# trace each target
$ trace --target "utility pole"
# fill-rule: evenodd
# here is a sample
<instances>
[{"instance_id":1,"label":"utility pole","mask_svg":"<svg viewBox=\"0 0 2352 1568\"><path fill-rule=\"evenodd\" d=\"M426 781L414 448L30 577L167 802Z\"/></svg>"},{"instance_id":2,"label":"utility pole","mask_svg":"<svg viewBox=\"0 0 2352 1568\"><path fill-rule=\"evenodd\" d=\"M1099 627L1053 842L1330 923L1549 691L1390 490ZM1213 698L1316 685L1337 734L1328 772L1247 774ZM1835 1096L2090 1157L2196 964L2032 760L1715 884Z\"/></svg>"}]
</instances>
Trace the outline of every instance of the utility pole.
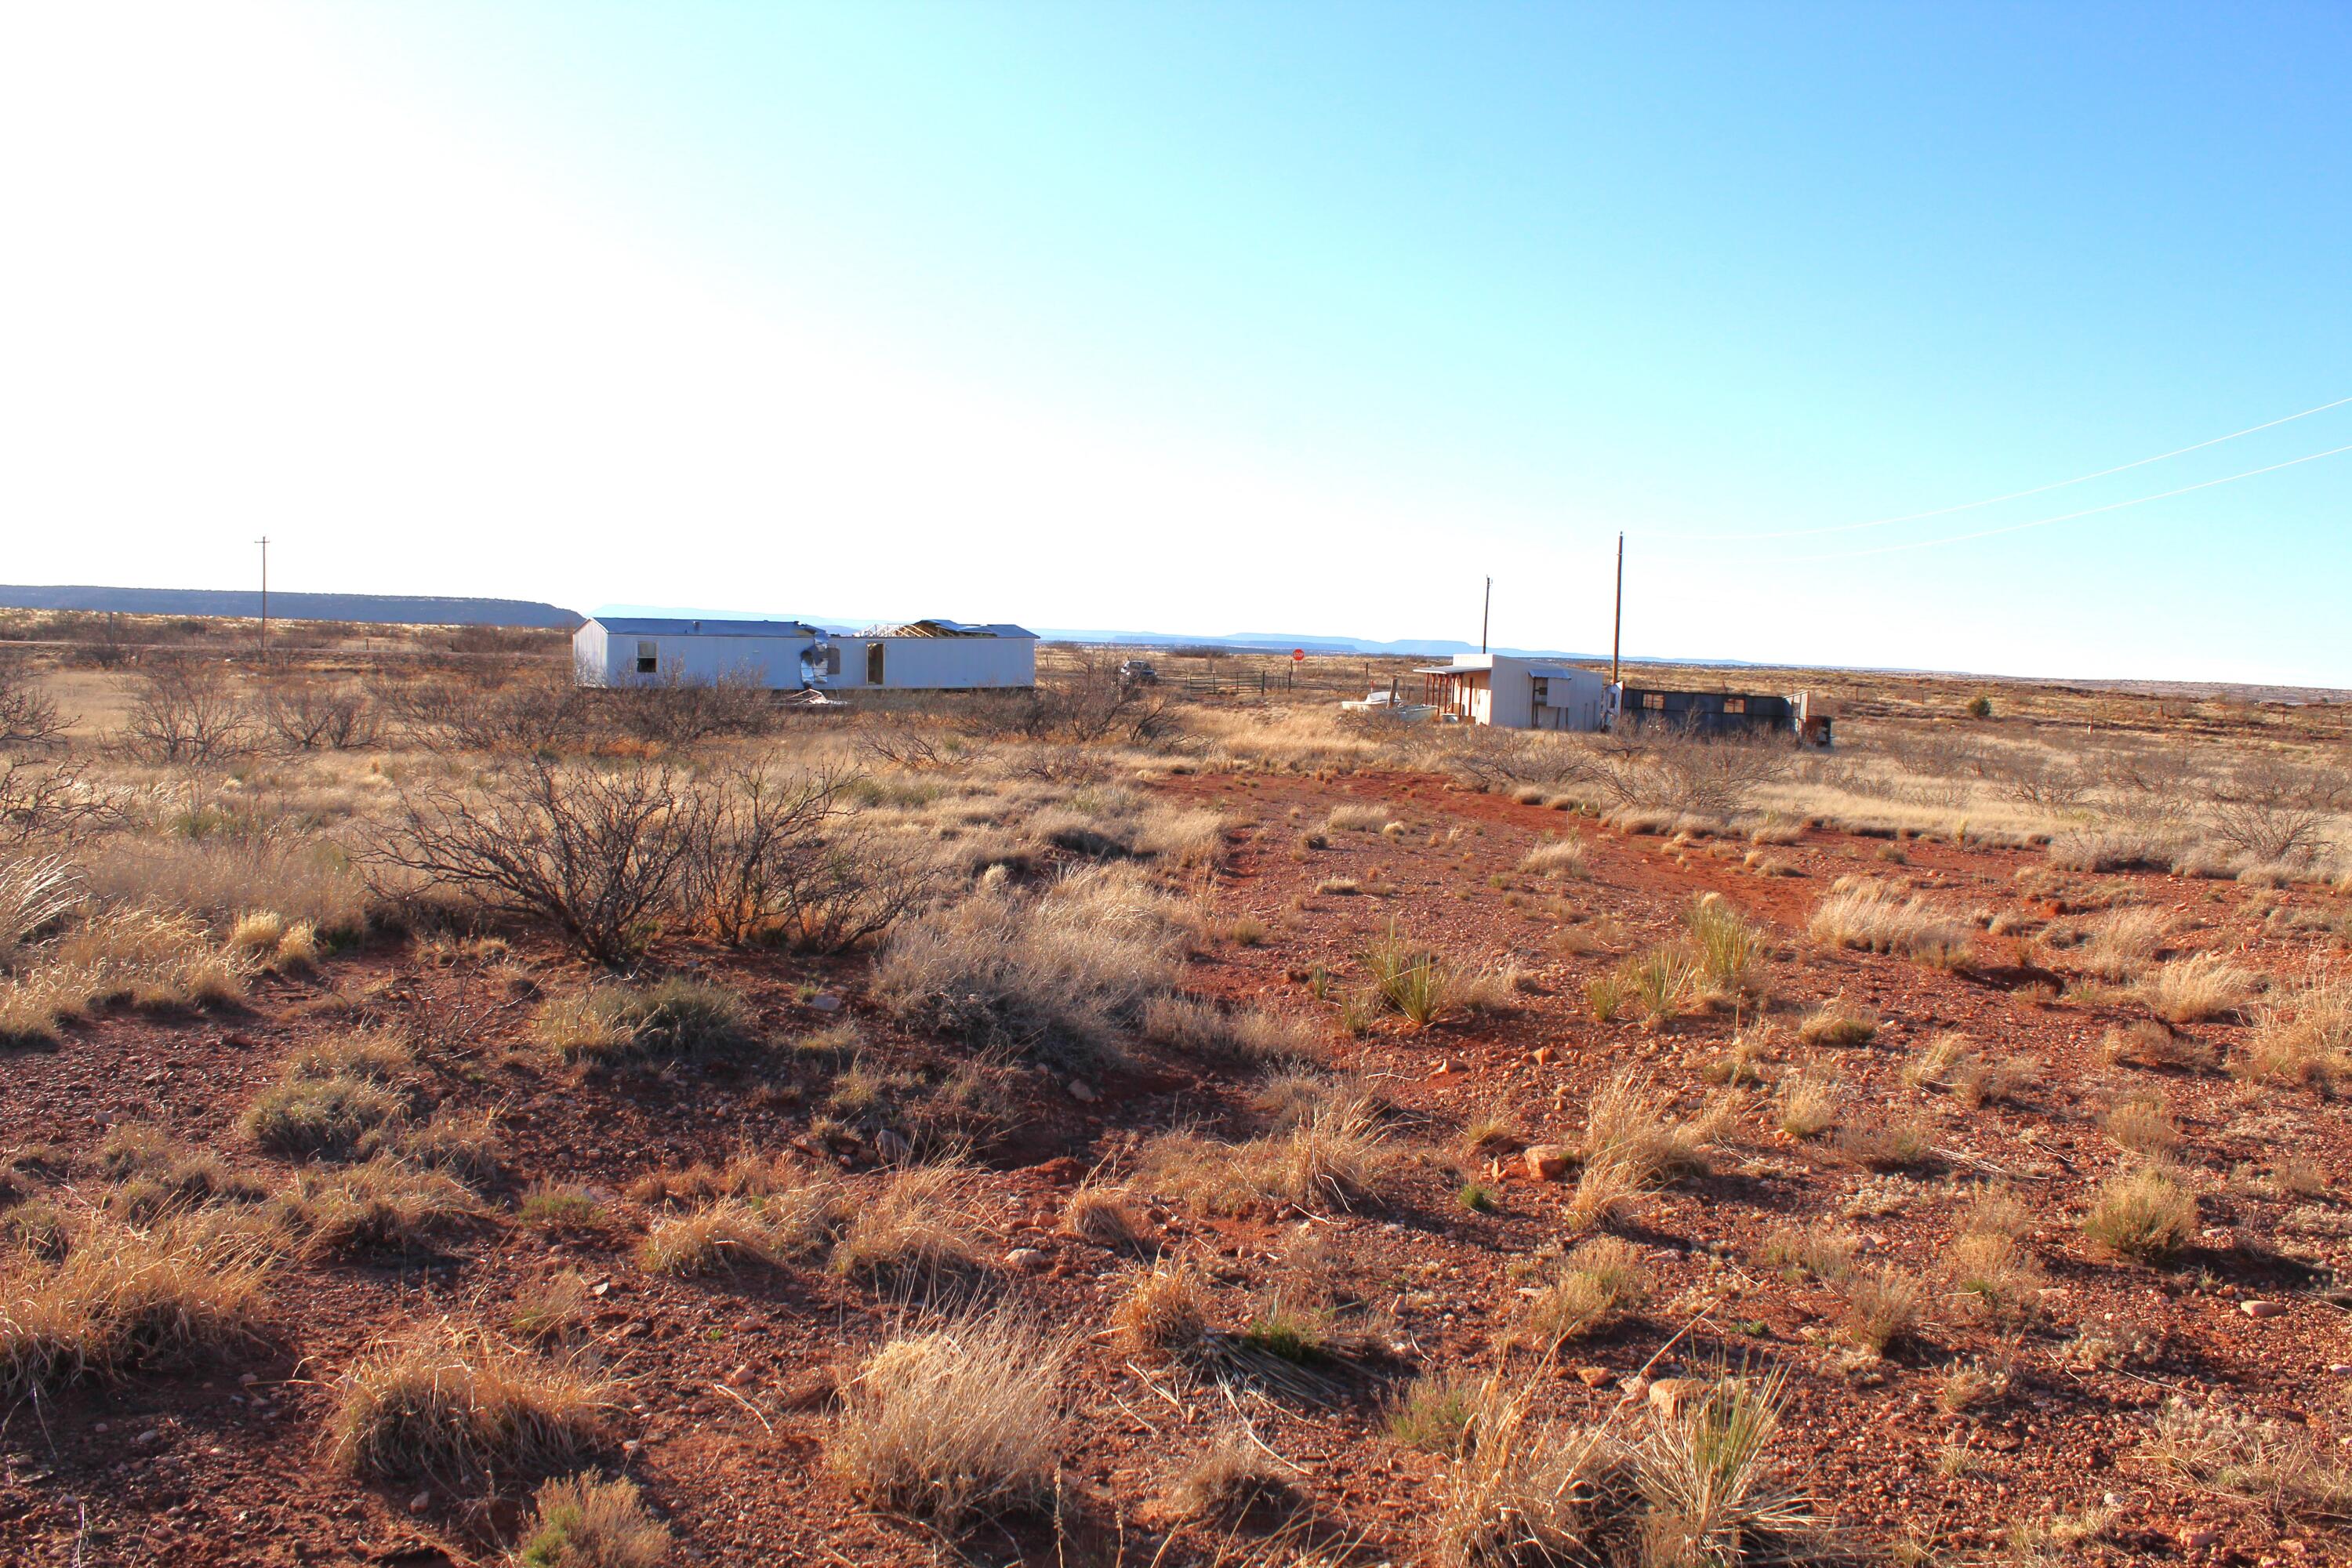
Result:
<instances>
[{"instance_id":1,"label":"utility pole","mask_svg":"<svg viewBox=\"0 0 2352 1568\"><path fill-rule=\"evenodd\" d=\"M268 539L264 536L257 541L261 552L261 589L259 635L259 648L261 660L266 666L268 647L268 574L267 567Z\"/></svg>"},{"instance_id":2,"label":"utility pole","mask_svg":"<svg viewBox=\"0 0 2352 1568\"><path fill-rule=\"evenodd\" d=\"M1492 579L1490 575L1485 578L1485 596L1482 607L1482 619L1481 653L1487 653L1488 631L1490 620Z\"/></svg>"},{"instance_id":3,"label":"utility pole","mask_svg":"<svg viewBox=\"0 0 2352 1568\"><path fill-rule=\"evenodd\" d=\"M1615 604L1612 627L1612 684L1617 684L1621 682L1620 659L1622 645L1622 620L1623 570L1623 532L1620 531L1617 547Z\"/></svg>"}]
</instances>

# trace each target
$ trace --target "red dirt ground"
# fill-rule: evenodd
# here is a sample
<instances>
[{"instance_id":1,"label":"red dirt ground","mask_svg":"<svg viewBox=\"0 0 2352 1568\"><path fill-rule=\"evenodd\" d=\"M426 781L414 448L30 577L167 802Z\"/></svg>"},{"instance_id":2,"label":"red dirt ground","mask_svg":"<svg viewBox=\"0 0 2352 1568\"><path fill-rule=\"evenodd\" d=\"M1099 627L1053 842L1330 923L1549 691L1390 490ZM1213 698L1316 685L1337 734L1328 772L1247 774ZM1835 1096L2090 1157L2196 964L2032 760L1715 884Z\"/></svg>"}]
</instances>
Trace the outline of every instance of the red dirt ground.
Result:
<instances>
[{"instance_id":1,"label":"red dirt ground","mask_svg":"<svg viewBox=\"0 0 2352 1568\"><path fill-rule=\"evenodd\" d=\"M2344 1442L2352 1333L2332 1294L2340 1241L2307 1243L2300 1262L2272 1249L2281 1215L2300 1203L2221 1178L2300 1154L2345 1192L2352 1154L2337 1110L2300 1091L2246 1096L2224 1075L2157 1075L2108 1066L2098 1043L2133 1007L2021 995L2022 948L1980 936L1973 973L1809 945L1803 924L1838 874L1903 878L1960 911L2100 901L2120 888L2200 926L2187 940L2284 977L2322 950L2278 912L2330 898L2148 877L2052 878L2038 855L1910 842L1894 865L1879 842L1819 831L1772 853L1801 874L1767 878L1703 841L1680 847L1426 777L1171 779L1167 793L1230 814L1228 863L1202 889L1215 928L1255 916L1264 943L1204 942L1187 979L1194 989L1331 1020L1332 1060L1373 1078L1423 1157L1381 1205L1346 1215L1206 1221L1155 1203L1161 1248L1207 1258L1236 1317L1316 1239L1384 1330L1328 1405L1253 1404L1255 1431L1290 1465L1296 1498L1381 1561L1417 1562L1445 1463L1382 1438L1379 1398L1419 1369L1490 1368L1521 1295L1508 1267L1559 1234L1569 1187L1506 1179L1494 1214L1460 1207L1454 1129L1499 1097L1539 1136L1573 1140L1586 1091L1622 1064L1644 1064L1693 1110L1738 1020L1705 1012L1658 1029L1591 1021L1583 987L1625 955L1673 936L1692 897L1714 889L1772 932L1771 1016L1785 1026L1832 997L1875 1011L1876 1039L1836 1052L1849 1093L1931 1120L1937 1153L1900 1211L1853 1221L1871 1252L1930 1276L1958 1208L1949 1178L2003 1176L2032 1211L2051 1288L2036 1321L2008 1335L1938 1301L1924 1334L1868 1363L1832 1343L1832 1297L1756 1263L1759 1237L1776 1222L1832 1214L1871 1177L1776 1131L1759 1096L1711 1172L1659 1192L1625 1233L1646 1248L1657 1288L1646 1313L1570 1350L1559 1403L1599 1418L1628 1397L1623 1381L1723 1359L1786 1364L1793 1398L1778 1454L1862 1542L1916 1541L1937 1562L1990 1557L2013 1521L2105 1512L2067 1561L2342 1562L2343 1545L2228 1499L2171 1489L2130 1458L2167 1397L2210 1398ZM577 1268L600 1288L592 1347L629 1392L607 1460L641 1481L694 1563L920 1563L942 1560L926 1531L861 1511L824 1471L824 1378L887 1324L890 1305L814 1268L668 1281L630 1261L647 1211L616 1194L646 1173L801 1143L862 1173L877 1152L807 1143L827 1069L815 1061L580 1077L523 1040L534 1003L495 967L423 967L413 947L386 938L306 983L270 981L235 1016L103 1018L51 1052L0 1054L0 1146L59 1145L81 1157L59 1185L89 1187L89 1150L110 1125L147 1121L277 1179L287 1168L244 1144L236 1120L293 1047L354 1006L410 1024L440 1104L502 1107L509 1154L500 1214L436 1257L288 1264L274 1284L271 1339L218 1363L77 1385L9 1408L0 1427L0 1562L35 1563L469 1563L499 1561L530 1488L362 1483L329 1466L323 1443L336 1375L389 1333L444 1316L492 1322L528 1280ZM1118 1518L1131 1562L1151 1562L1169 1471L1202 1445L1224 1396L1128 1363L1101 1333L1136 1261L1056 1233L1061 1197L1084 1169L1120 1175L1142 1135L1231 1115L1248 1077L1162 1058L1073 1095L1040 1077L1022 1126L982 1157L971 1194L996 1249L1041 1255L991 1283L1085 1337L1069 1561L1112 1562ZM2165 1270L2103 1257L2079 1228L2086 1194L2116 1161L2098 1120L2119 1089L2161 1086L2203 1185L2199 1250ZM1505 1012L1347 1040L1307 984L1313 965L1341 973L1390 925L1450 952L1517 963L1526 987ZM837 989L877 1060L936 1065L952 1053L900 1031L861 997L864 962L684 954L751 999L764 1029L783 1039L831 1022L803 998ZM2042 1064L2023 1100L1968 1110L1899 1080L1902 1058L1945 1029ZM557 1237L517 1220L510 1201L535 1179L586 1186L604 1203L593 1228ZM2015 1365L2008 1394L1961 1415L1937 1408L1943 1370L1972 1355ZM2126 1325L2161 1341L2151 1359L2118 1371L2070 1363L2060 1350L2077 1332ZM973 1561L1056 1561L1045 1527L1020 1521L962 1543ZM1523 877L1517 863L1546 834L1584 838L1590 880ZM1335 805L1371 801L1406 826L1401 836L1335 831L1323 849L1299 844ZM574 983L550 950L520 951L549 990ZM2227 1051L2246 1033L2235 1023L2193 1029ZM1335 877L1377 888L1365 897L1315 892ZM2257 1321L2239 1303L2258 1296L2287 1310Z\"/></svg>"}]
</instances>

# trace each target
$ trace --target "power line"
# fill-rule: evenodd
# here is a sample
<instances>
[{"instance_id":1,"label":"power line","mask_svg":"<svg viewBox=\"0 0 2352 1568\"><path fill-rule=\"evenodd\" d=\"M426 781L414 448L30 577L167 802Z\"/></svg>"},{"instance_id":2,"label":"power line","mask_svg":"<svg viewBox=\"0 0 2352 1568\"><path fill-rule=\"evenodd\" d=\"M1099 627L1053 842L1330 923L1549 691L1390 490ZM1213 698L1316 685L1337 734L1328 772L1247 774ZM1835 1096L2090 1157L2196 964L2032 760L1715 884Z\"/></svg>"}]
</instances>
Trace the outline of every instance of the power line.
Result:
<instances>
[{"instance_id":1,"label":"power line","mask_svg":"<svg viewBox=\"0 0 2352 1568\"><path fill-rule=\"evenodd\" d=\"M2029 530L2129 508L2252 478L2352 451L2351 443L2272 465L2148 495L2066 513L1951 536L1810 555L1780 557L1789 562L1817 562L1855 558L1936 547Z\"/></svg>"},{"instance_id":2,"label":"power line","mask_svg":"<svg viewBox=\"0 0 2352 1568\"><path fill-rule=\"evenodd\" d=\"M1666 533L1657 537L1685 541L1728 542L1813 536L1853 531L1963 512L2070 487L2159 462L2352 404L2352 395L2319 405L2182 447L2076 477L1981 500L1942 508L1859 522L1784 530L1732 533Z\"/></svg>"}]
</instances>

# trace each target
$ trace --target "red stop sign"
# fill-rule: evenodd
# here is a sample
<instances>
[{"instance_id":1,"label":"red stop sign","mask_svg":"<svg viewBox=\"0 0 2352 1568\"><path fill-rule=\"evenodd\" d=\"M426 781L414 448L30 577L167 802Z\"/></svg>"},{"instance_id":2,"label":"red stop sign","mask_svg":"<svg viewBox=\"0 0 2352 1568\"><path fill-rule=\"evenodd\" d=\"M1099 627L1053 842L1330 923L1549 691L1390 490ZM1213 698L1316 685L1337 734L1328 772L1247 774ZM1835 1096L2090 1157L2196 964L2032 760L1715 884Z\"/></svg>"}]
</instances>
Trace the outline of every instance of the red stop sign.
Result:
<instances>
[{"instance_id":1,"label":"red stop sign","mask_svg":"<svg viewBox=\"0 0 2352 1568\"><path fill-rule=\"evenodd\" d=\"M1294 662L1303 661L1306 656L1304 650L1295 648L1291 653L1290 657Z\"/></svg>"}]
</instances>

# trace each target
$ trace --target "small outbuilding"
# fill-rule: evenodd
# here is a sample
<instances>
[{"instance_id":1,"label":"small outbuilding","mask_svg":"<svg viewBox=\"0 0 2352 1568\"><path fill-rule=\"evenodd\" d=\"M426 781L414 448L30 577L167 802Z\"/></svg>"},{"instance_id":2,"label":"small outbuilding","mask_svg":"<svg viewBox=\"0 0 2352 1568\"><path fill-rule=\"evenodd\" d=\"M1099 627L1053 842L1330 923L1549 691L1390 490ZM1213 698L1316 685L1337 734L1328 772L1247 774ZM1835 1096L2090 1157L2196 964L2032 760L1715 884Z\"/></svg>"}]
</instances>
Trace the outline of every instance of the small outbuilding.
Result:
<instances>
[{"instance_id":1,"label":"small outbuilding","mask_svg":"<svg viewBox=\"0 0 2352 1568\"><path fill-rule=\"evenodd\" d=\"M1609 684L1599 672L1557 661L1489 654L1460 654L1446 665L1421 667L1415 671L1423 678L1423 703L1443 719L1508 728L1574 731L1598 731L1607 725Z\"/></svg>"},{"instance_id":2,"label":"small outbuilding","mask_svg":"<svg viewBox=\"0 0 2352 1568\"><path fill-rule=\"evenodd\" d=\"M971 624L933 618L838 635L797 620L737 620L614 616L589 619L574 636L575 680L582 686L612 687L739 681L774 690L937 689L1030 689L1035 685L1035 634L1011 624Z\"/></svg>"}]
</instances>

